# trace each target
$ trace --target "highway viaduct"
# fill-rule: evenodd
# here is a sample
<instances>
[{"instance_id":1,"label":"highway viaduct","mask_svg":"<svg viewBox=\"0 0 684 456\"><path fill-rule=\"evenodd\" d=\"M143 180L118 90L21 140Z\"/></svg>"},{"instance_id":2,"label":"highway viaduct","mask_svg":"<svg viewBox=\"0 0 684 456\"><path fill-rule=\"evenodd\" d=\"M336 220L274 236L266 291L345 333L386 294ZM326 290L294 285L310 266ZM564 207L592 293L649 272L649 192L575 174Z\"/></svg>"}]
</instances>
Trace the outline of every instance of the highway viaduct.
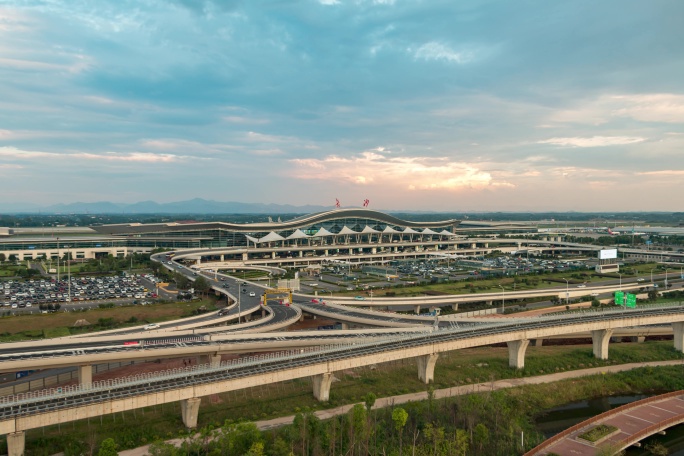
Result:
<instances>
[{"instance_id":1,"label":"highway viaduct","mask_svg":"<svg viewBox=\"0 0 684 456\"><path fill-rule=\"evenodd\" d=\"M196 427L201 397L295 378L312 377L315 398L322 401L328 401L333 374L338 371L407 358L417 358L419 378L428 384L434 377L434 368L440 353L467 348L498 343L507 343L509 352L509 366L523 369L525 353L530 340L547 338L559 333L590 332L592 336L594 357L607 360L610 335L616 328L672 323L675 349L684 353L684 309L680 306L645 306L636 310L622 310L544 317L532 321L472 328L443 330L370 343L288 353L283 356L267 356L243 363L206 365L201 369L164 376L140 378L105 384L83 384L66 392L52 390L5 398L0 403L0 433L8 435L9 456L20 456L24 449L25 430L165 403L180 401L183 421L187 427ZM179 348L178 357L183 354Z\"/></svg>"}]
</instances>

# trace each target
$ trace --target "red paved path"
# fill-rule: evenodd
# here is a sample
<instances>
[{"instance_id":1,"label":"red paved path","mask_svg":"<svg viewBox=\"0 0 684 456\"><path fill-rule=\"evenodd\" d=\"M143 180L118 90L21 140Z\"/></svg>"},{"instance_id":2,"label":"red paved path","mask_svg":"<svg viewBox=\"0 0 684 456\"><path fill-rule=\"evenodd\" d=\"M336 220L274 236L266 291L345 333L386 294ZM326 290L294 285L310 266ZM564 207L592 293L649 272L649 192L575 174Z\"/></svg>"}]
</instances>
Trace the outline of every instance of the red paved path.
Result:
<instances>
[{"instance_id":1,"label":"red paved path","mask_svg":"<svg viewBox=\"0 0 684 456\"><path fill-rule=\"evenodd\" d=\"M615 450L624 448L652 434L684 421L684 391L677 391L634 402L603 413L570 428L549 439L529 452L524 456L539 456L555 453L563 456L568 455L578 456L585 455L595 455L600 446L614 445ZM599 424L605 424L614 426L620 430L596 446L578 437Z\"/></svg>"}]
</instances>

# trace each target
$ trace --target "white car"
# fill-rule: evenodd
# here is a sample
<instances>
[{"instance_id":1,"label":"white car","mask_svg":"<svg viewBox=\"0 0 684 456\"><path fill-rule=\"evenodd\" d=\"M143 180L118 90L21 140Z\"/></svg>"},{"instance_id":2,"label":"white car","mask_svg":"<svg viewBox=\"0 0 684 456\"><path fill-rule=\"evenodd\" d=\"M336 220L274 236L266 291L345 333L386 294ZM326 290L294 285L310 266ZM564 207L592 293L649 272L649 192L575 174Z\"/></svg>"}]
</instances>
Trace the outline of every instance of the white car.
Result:
<instances>
[{"instance_id":1,"label":"white car","mask_svg":"<svg viewBox=\"0 0 684 456\"><path fill-rule=\"evenodd\" d=\"M586 285L585 284L581 284L576 287L578 288L586 288Z\"/></svg>"},{"instance_id":2,"label":"white car","mask_svg":"<svg viewBox=\"0 0 684 456\"><path fill-rule=\"evenodd\" d=\"M151 323L151 324L146 325L142 328L145 330L151 330L156 329L160 327L160 325L155 323Z\"/></svg>"},{"instance_id":3,"label":"white car","mask_svg":"<svg viewBox=\"0 0 684 456\"><path fill-rule=\"evenodd\" d=\"M254 297L256 296L255 292L250 292L249 295L250 297Z\"/></svg>"},{"instance_id":4,"label":"white car","mask_svg":"<svg viewBox=\"0 0 684 456\"><path fill-rule=\"evenodd\" d=\"M637 282L642 282L646 280L643 278L639 278L638 277Z\"/></svg>"}]
</instances>

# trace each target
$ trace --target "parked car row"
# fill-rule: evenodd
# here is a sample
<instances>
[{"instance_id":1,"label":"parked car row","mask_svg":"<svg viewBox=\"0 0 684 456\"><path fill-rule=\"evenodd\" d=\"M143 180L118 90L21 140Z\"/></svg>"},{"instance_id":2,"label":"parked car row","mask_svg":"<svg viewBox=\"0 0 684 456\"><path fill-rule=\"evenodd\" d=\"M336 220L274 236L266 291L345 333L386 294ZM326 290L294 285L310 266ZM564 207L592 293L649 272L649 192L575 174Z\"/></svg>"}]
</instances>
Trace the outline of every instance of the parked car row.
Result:
<instances>
[{"instance_id":1,"label":"parked car row","mask_svg":"<svg viewBox=\"0 0 684 456\"><path fill-rule=\"evenodd\" d=\"M147 289L139 283L139 279L133 276L111 276L107 277L72 277L70 281L66 279L61 280L45 279L22 281L15 281L11 280L0 283L0 305L14 308L19 307L29 307L38 304L125 298L140 299L157 297L155 293Z\"/></svg>"}]
</instances>

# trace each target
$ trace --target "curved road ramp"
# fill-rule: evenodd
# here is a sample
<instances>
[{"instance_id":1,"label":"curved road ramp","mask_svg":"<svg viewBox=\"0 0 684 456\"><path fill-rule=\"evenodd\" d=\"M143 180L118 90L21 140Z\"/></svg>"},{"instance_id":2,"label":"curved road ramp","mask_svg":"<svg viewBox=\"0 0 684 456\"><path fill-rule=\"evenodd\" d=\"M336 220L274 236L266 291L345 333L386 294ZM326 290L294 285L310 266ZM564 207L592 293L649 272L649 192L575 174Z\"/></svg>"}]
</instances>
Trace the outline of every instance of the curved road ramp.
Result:
<instances>
[{"instance_id":1,"label":"curved road ramp","mask_svg":"<svg viewBox=\"0 0 684 456\"><path fill-rule=\"evenodd\" d=\"M673 392L636 401L600 414L574 426L552 437L525 454L525 456L540 456L553 454L562 455L595 455L600 448L607 447L616 452L638 443L646 437L663 431L668 428L684 422L684 390ZM592 442L585 437L592 431L601 428L607 431Z\"/></svg>"}]
</instances>

